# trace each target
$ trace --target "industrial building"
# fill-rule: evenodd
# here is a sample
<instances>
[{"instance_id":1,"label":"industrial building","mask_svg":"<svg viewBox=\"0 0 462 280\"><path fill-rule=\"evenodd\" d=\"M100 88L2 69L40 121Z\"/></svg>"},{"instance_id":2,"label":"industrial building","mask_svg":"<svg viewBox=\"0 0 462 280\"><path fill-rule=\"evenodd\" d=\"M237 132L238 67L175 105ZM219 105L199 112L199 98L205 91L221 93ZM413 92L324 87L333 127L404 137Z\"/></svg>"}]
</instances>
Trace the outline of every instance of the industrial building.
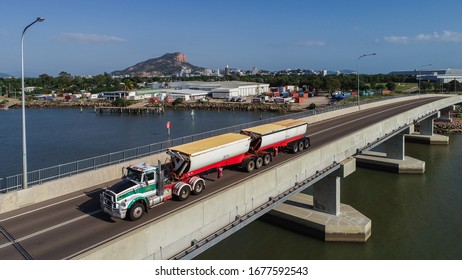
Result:
<instances>
[{"instance_id":1,"label":"industrial building","mask_svg":"<svg viewBox=\"0 0 462 280\"><path fill-rule=\"evenodd\" d=\"M443 83L447 83L455 80L462 83L462 69L429 69L420 69L400 71L395 71L388 73L391 75L415 75L417 80L426 81L430 81L435 82L440 84Z\"/></svg>"},{"instance_id":2,"label":"industrial building","mask_svg":"<svg viewBox=\"0 0 462 280\"><path fill-rule=\"evenodd\" d=\"M207 96L208 92L207 91L197 90L185 89L181 89L183 90L172 90L167 92L167 95L175 100L176 99L183 99L184 101L197 100Z\"/></svg>"},{"instance_id":3,"label":"industrial building","mask_svg":"<svg viewBox=\"0 0 462 280\"><path fill-rule=\"evenodd\" d=\"M115 100L118 98L128 99L128 98L130 95L131 94L127 91L113 91L109 92L104 92L100 93L100 97L106 100Z\"/></svg>"},{"instance_id":4,"label":"industrial building","mask_svg":"<svg viewBox=\"0 0 462 280\"><path fill-rule=\"evenodd\" d=\"M269 91L269 84L256 83L252 82L230 81L204 82L200 81L183 81L179 82L175 82L169 83L169 88L182 89L199 90L208 92L212 98L225 99L229 99L233 97L244 97L261 94Z\"/></svg>"},{"instance_id":5,"label":"industrial building","mask_svg":"<svg viewBox=\"0 0 462 280\"><path fill-rule=\"evenodd\" d=\"M135 100L146 99L156 97L162 101L166 94L174 99L180 98L186 101L199 99L207 96L219 99L229 99L235 97L246 97L269 92L269 84L255 83L251 82L231 81L203 82L204 81L179 81L168 83L168 89L164 88L158 89L153 89L130 91L120 91L104 92L100 94L100 97L107 100L114 100L117 98L121 98L131 100Z\"/></svg>"}]
</instances>

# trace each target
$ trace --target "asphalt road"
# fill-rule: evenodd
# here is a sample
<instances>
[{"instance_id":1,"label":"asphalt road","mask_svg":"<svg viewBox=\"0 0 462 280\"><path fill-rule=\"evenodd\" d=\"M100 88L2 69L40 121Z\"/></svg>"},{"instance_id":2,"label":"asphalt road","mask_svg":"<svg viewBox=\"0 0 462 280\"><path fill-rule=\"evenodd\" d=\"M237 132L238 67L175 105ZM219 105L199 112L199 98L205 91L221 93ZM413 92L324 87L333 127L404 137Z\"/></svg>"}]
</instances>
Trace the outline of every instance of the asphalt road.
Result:
<instances>
[{"instance_id":1,"label":"asphalt road","mask_svg":"<svg viewBox=\"0 0 462 280\"><path fill-rule=\"evenodd\" d=\"M311 147L295 155L282 152L274 159L272 163L250 174L243 171L238 168L225 168L221 179L217 179L215 171L205 176L207 189L198 196L191 195L188 200L182 202L173 200L168 201L152 209L140 219L136 221L114 219L101 212L99 204L99 193L103 188L112 184L116 181L90 187L84 190L44 202L36 204L0 215L0 259L7 260L34 259L66 259L95 246L108 241L154 220L159 219L173 212L232 186L238 182L252 176L258 176L259 171L274 167L303 153L309 152L333 140L402 112L436 100L441 98L424 98L392 104L372 109L365 110L336 118L309 124L308 129L308 134L311 139Z\"/></svg>"}]
</instances>

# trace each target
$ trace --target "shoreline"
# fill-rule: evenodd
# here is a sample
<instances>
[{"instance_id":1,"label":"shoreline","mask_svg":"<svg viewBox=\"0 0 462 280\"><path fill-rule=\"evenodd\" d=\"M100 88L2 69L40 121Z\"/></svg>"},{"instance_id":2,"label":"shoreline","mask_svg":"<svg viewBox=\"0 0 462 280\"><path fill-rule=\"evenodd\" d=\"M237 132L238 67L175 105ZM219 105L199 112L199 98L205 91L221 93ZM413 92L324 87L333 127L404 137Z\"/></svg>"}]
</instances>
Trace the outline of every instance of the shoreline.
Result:
<instances>
[{"instance_id":1,"label":"shoreline","mask_svg":"<svg viewBox=\"0 0 462 280\"><path fill-rule=\"evenodd\" d=\"M289 104L260 103L238 103L220 102L194 103L183 103L174 105L170 103L164 103L163 106L165 109L176 110L204 110L211 111L209 110L243 111L250 111L273 112L294 112L299 111ZM158 107L156 106L147 106L150 107Z\"/></svg>"},{"instance_id":2,"label":"shoreline","mask_svg":"<svg viewBox=\"0 0 462 280\"><path fill-rule=\"evenodd\" d=\"M250 111L273 112L285 113L292 112L299 112L307 109L308 105L299 106L302 104L285 104L263 103L249 103L213 102L202 103L192 102L186 102L179 104L166 103L154 104L147 103L149 104L144 108L151 108L162 107L169 110L203 110L210 111L214 110L237 111ZM36 100L27 102L26 107L30 108L71 109L79 109L77 108L93 109L101 107L113 107L110 101L54 101L39 101ZM462 134L462 119L459 112L456 112L452 117L453 122L435 121L434 124L434 133L439 134ZM11 109L21 109L20 102L9 107ZM325 107L326 105L322 104L320 107Z\"/></svg>"},{"instance_id":3,"label":"shoreline","mask_svg":"<svg viewBox=\"0 0 462 280\"><path fill-rule=\"evenodd\" d=\"M462 118L456 117L452 117L452 122L436 121L435 121L433 126L434 128L434 133L439 134L462 134Z\"/></svg>"},{"instance_id":4,"label":"shoreline","mask_svg":"<svg viewBox=\"0 0 462 280\"><path fill-rule=\"evenodd\" d=\"M238 111L250 111L273 112L279 112L283 113L290 112L296 112L304 110L308 105L303 108L289 104L259 103L242 103L220 102L210 102L204 103L188 102L178 104L166 103L153 104L149 103L142 108L151 108L162 107L169 110L215 110ZM100 101L102 100L94 101L40 101L34 100L26 103L26 108L35 108L39 109L43 108L64 109L68 109L89 108L93 109L103 107L114 107L111 101ZM21 109L20 102L9 107L11 109Z\"/></svg>"}]
</instances>

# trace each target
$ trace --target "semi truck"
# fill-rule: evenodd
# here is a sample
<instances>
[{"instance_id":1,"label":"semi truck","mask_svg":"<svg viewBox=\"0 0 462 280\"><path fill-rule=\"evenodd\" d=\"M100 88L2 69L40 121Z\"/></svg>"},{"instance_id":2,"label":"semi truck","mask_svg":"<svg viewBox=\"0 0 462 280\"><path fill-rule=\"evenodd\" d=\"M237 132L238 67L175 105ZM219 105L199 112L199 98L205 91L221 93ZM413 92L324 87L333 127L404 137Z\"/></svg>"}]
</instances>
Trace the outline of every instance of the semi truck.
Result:
<instances>
[{"instance_id":1,"label":"semi truck","mask_svg":"<svg viewBox=\"0 0 462 280\"><path fill-rule=\"evenodd\" d=\"M206 188L206 184L201 175L208 171L234 165L241 167L245 171L250 172L270 163L280 150L284 150L294 153L310 147L310 138L305 136L308 124L302 120L289 119L281 121L244 129L239 133L228 133L169 148L166 153L171 157L167 162L154 164L142 163L128 166L121 181L105 189L100 195L100 203L103 211L113 217L124 219L137 220L150 208L170 199L186 200L190 194L198 195Z\"/></svg>"}]
</instances>

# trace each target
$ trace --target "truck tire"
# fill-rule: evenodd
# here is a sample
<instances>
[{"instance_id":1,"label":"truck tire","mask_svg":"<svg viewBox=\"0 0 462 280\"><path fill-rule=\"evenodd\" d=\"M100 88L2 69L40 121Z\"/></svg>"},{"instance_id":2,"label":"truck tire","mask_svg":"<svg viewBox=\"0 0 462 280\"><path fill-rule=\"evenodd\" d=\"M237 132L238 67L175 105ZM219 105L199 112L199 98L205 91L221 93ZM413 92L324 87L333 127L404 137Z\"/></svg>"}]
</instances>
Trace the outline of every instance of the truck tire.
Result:
<instances>
[{"instance_id":1,"label":"truck tire","mask_svg":"<svg viewBox=\"0 0 462 280\"><path fill-rule=\"evenodd\" d=\"M244 163L244 165L243 165L246 170L246 171L250 173L251 172L255 169L255 161L251 159L247 159Z\"/></svg>"},{"instance_id":2,"label":"truck tire","mask_svg":"<svg viewBox=\"0 0 462 280\"><path fill-rule=\"evenodd\" d=\"M272 160L272 157L270 153L268 153L264 155L263 158L263 165L265 165L265 166L269 164Z\"/></svg>"},{"instance_id":3,"label":"truck tire","mask_svg":"<svg viewBox=\"0 0 462 280\"><path fill-rule=\"evenodd\" d=\"M198 180L195 184L193 188L192 194L197 195L201 193L205 188L205 182L201 179L202 180Z\"/></svg>"},{"instance_id":4,"label":"truck tire","mask_svg":"<svg viewBox=\"0 0 462 280\"><path fill-rule=\"evenodd\" d=\"M263 165L263 158L261 157L257 157L255 160L255 168L258 169L262 167Z\"/></svg>"},{"instance_id":5,"label":"truck tire","mask_svg":"<svg viewBox=\"0 0 462 280\"><path fill-rule=\"evenodd\" d=\"M145 207L144 207L143 203L139 202L135 202L129 210L129 219L133 221L137 220L142 217L145 211Z\"/></svg>"},{"instance_id":6,"label":"truck tire","mask_svg":"<svg viewBox=\"0 0 462 280\"><path fill-rule=\"evenodd\" d=\"M294 154L298 152L299 151L297 142L292 142L291 145L292 154L293 152Z\"/></svg>"},{"instance_id":7,"label":"truck tire","mask_svg":"<svg viewBox=\"0 0 462 280\"><path fill-rule=\"evenodd\" d=\"M311 146L310 141L310 139L308 138L304 138L303 140L304 148L306 149L310 147Z\"/></svg>"},{"instance_id":8,"label":"truck tire","mask_svg":"<svg viewBox=\"0 0 462 280\"><path fill-rule=\"evenodd\" d=\"M178 197L179 200L182 201L186 200L189 197L190 193L190 188L186 185L184 186L179 190Z\"/></svg>"},{"instance_id":9,"label":"truck tire","mask_svg":"<svg viewBox=\"0 0 462 280\"><path fill-rule=\"evenodd\" d=\"M304 145L303 141L299 141L298 144L298 150L301 151L304 149Z\"/></svg>"}]
</instances>

